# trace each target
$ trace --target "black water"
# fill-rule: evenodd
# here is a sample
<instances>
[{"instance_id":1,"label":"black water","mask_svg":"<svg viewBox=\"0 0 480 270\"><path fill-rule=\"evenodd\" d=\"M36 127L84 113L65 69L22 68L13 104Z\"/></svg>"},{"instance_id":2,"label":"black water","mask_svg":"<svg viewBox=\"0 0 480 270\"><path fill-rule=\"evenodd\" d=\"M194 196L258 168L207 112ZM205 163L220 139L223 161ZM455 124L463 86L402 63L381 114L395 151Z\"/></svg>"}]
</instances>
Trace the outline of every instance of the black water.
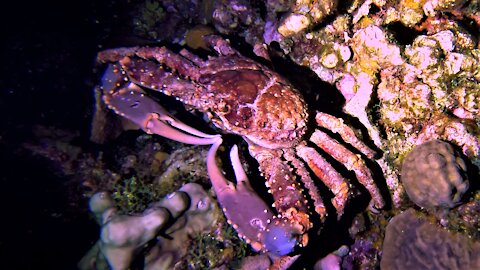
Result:
<instances>
[{"instance_id":1,"label":"black water","mask_svg":"<svg viewBox=\"0 0 480 270\"><path fill-rule=\"evenodd\" d=\"M93 108L92 87L94 83L93 62L108 25L98 20L101 16L105 16L109 3L101 1L87 0L88 1L12 1L3 7L0 24L1 33L0 42L0 179L0 269L76 269L76 263L94 242L98 236L98 229L85 211L81 212L72 211L67 190L69 180L58 175L44 159L34 157L21 148L21 144L31 138L33 125L55 126L62 129L79 132L79 145L88 139L89 124Z\"/></svg>"}]
</instances>

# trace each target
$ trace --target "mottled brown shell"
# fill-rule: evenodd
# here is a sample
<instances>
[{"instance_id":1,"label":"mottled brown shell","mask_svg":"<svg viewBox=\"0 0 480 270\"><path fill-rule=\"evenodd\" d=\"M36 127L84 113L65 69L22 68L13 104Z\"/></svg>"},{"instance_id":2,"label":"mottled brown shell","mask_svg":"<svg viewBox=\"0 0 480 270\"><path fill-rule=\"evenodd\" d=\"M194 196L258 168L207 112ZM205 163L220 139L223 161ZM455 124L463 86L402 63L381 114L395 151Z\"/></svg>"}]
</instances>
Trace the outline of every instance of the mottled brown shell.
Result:
<instances>
[{"instance_id":1,"label":"mottled brown shell","mask_svg":"<svg viewBox=\"0 0 480 270\"><path fill-rule=\"evenodd\" d=\"M203 109L212 113L215 124L221 128L240 135L244 136L256 144L268 148L289 147L298 143L305 132L308 115L305 103L300 93L277 74L257 64L246 67L246 63L242 63L239 68L226 69L218 63L211 63L213 67L221 69L218 71L206 72L200 76L198 83L204 86L211 97L209 104ZM246 62L245 59L239 59L239 62ZM215 62L222 60L224 58L219 58ZM230 62L225 66L229 67Z\"/></svg>"}]
</instances>

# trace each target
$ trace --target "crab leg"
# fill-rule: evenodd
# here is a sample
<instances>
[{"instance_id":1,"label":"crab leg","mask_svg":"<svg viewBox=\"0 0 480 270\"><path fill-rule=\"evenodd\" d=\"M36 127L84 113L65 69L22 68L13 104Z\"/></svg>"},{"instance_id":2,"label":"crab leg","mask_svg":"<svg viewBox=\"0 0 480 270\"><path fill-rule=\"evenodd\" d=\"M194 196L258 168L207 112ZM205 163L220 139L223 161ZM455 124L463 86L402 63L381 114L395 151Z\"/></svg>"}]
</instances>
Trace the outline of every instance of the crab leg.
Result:
<instances>
[{"instance_id":1,"label":"crab leg","mask_svg":"<svg viewBox=\"0 0 480 270\"><path fill-rule=\"evenodd\" d=\"M302 162L297 158L292 150L285 150L284 155L285 159L292 164L296 171L296 174L300 176L300 179L304 185L313 201L314 201L315 211L319 214L322 221L325 221L327 213L323 200L319 195L320 193L309 173Z\"/></svg>"},{"instance_id":2,"label":"crab leg","mask_svg":"<svg viewBox=\"0 0 480 270\"><path fill-rule=\"evenodd\" d=\"M312 226L309 218L307 202L302 189L297 186L297 177L293 172L294 168L284 161L282 150L268 149L260 146L250 145L249 148L250 153L258 162L260 171L267 181L265 184L274 198L274 206L283 217L289 220L297 226L299 231L305 232L309 230ZM305 239L305 245L308 239Z\"/></svg>"},{"instance_id":3,"label":"crab leg","mask_svg":"<svg viewBox=\"0 0 480 270\"><path fill-rule=\"evenodd\" d=\"M196 70L196 65L186 58L176 54L164 47L156 48L158 47L132 47L130 48L119 48L115 49L105 50L101 52L97 55L97 61L102 63L115 62L128 59L129 57L136 56L145 59L145 60L154 59L160 63L164 64L170 67L175 67L182 74L189 77L196 78L196 73L189 72Z\"/></svg>"},{"instance_id":4,"label":"crab leg","mask_svg":"<svg viewBox=\"0 0 480 270\"><path fill-rule=\"evenodd\" d=\"M315 119L318 125L327 129L331 131L339 134L345 142L349 143L370 159L374 159L376 155L376 152L368 147L367 145L357 138L353 129L346 125L341 118L337 118L331 115L321 112L317 112Z\"/></svg>"},{"instance_id":5,"label":"crab leg","mask_svg":"<svg viewBox=\"0 0 480 270\"><path fill-rule=\"evenodd\" d=\"M304 145L300 145L296 147L297 151L297 155L303 159L307 163L309 168L311 168L315 175L320 178L323 183L331 190L334 195L334 198L332 198L332 203L337 211L338 218L340 218L343 214L348 198L349 187L345 179L313 148ZM324 212L318 212L321 217ZM325 211L325 210L321 208L319 209Z\"/></svg>"},{"instance_id":6,"label":"crab leg","mask_svg":"<svg viewBox=\"0 0 480 270\"><path fill-rule=\"evenodd\" d=\"M237 231L240 237L250 244L255 251L267 251L275 253L279 255L285 255L291 252L296 245L298 233L292 225L286 220L276 218L268 206L255 192L251 186L239 160L237 146L232 147L230 156L237 183L236 185L225 178L216 163L215 158L218 148L222 142L222 138L214 142L207 155L207 170L218 200L227 219L228 223L232 225Z\"/></svg>"},{"instance_id":7,"label":"crab leg","mask_svg":"<svg viewBox=\"0 0 480 270\"><path fill-rule=\"evenodd\" d=\"M181 74L185 76L189 77L193 79L198 79L198 74L196 71L197 66L192 62L186 58L179 55L164 47L157 48L147 47L142 47L137 50L136 55L144 59L154 59L160 63L164 64L169 67L173 69L174 68Z\"/></svg>"},{"instance_id":8,"label":"crab leg","mask_svg":"<svg viewBox=\"0 0 480 270\"><path fill-rule=\"evenodd\" d=\"M179 53L180 55L194 63L196 65L200 67L208 65L206 64L208 63L196 55L192 53L185 49L182 49Z\"/></svg>"},{"instance_id":9,"label":"crab leg","mask_svg":"<svg viewBox=\"0 0 480 270\"><path fill-rule=\"evenodd\" d=\"M215 51L221 55L225 56L238 55L239 53L232 47L231 46L228 41L224 39L217 35L209 35L204 37L203 36L204 41L212 47L213 47Z\"/></svg>"},{"instance_id":10,"label":"crab leg","mask_svg":"<svg viewBox=\"0 0 480 270\"><path fill-rule=\"evenodd\" d=\"M329 136L325 133L317 129L310 138L310 140L338 161L344 164L348 170L352 170L357 177L357 179L370 193L375 208L380 209L385 205L383 198L380 191L376 185L372 177L371 172L360 157L346 148L337 141Z\"/></svg>"}]
</instances>

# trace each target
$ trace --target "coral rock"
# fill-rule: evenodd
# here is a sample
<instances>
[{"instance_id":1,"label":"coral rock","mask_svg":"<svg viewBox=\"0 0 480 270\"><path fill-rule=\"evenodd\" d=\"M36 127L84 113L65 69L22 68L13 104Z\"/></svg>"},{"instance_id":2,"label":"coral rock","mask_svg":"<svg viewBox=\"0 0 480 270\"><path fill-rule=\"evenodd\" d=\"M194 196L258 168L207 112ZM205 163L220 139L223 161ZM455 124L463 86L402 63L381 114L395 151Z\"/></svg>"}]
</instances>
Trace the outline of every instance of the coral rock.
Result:
<instances>
[{"instance_id":1,"label":"coral rock","mask_svg":"<svg viewBox=\"0 0 480 270\"><path fill-rule=\"evenodd\" d=\"M114 217L102 227L100 243L100 249L113 269L117 270L124 269L128 269L135 256L150 240L154 239L162 227L166 225L168 218L168 211L165 209L156 209L152 210L148 209L142 216L118 216Z\"/></svg>"},{"instance_id":2,"label":"coral rock","mask_svg":"<svg viewBox=\"0 0 480 270\"><path fill-rule=\"evenodd\" d=\"M100 239L78 264L79 269L86 270L100 270L107 269L106 262L113 269L117 270L124 269L128 269L135 257L141 253L147 243L155 239L161 230L174 221L186 211L192 201L199 201L184 190L173 193L153 204L142 213L138 215L120 215L111 196L106 192L101 192L94 194L90 200L90 209L95 216L96 220L101 226L101 230Z\"/></svg>"},{"instance_id":3,"label":"coral rock","mask_svg":"<svg viewBox=\"0 0 480 270\"><path fill-rule=\"evenodd\" d=\"M408 154L403 163L401 179L411 200L421 207L438 207L436 206L451 208L458 204L461 198L468 188L469 183L466 177L466 166L462 159L449 143L438 140L432 140L418 146Z\"/></svg>"},{"instance_id":4,"label":"coral rock","mask_svg":"<svg viewBox=\"0 0 480 270\"><path fill-rule=\"evenodd\" d=\"M480 269L480 258L478 255L480 251L480 242L472 243L467 237L449 232L429 223L426 219L417 217L413 209L409 209L403 213L394 217L390 222L386 230L386 234L383 246L383 254L381 262L381 269L385 270L396 269Z\"/></svg>"}]
</instances>

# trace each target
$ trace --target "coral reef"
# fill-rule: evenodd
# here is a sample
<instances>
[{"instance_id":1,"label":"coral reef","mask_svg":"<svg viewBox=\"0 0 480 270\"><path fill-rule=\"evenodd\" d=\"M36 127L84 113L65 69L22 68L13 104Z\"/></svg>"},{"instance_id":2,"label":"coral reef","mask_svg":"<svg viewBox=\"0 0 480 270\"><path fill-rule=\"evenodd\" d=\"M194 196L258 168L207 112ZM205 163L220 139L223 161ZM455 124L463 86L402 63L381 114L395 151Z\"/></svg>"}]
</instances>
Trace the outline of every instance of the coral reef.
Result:
<instances>
[{"instance_id":1,"label":"coral reef","mask_svg":"<svg viewBox=\"0 0 480 270\"><path fill-rule=\"evenodd\" d=\"M205 166L205 161L207 154L207 149L194 146L186 146L170 153L163 163L163 167L165 168L162 173L155 177L154 184L158 186L158 190L165 194L172 192L180 187L183 182L193 182L209 184L209 180Z\"/></svg>"},{"instance_id":2,"label":"coral reef","mask_svg":"<svg viewBox=\"0 0 480 270\"><path fill-rule=\"evenodd\" d=\"M404 191L398 180L399 171L404 157L414 146L429 140L438 139L450 142L462 149L462 153L472 160L476 166L480 167L479 115L478 110L479 52L476 35L454 20L445 16L439 16L440 12L455 12L457 5L462 6L461 1L451 5L434 1L417 2L401 1L366 1L362 3L356 1L347 10L352 16L339 15L324 27L312 30L305 30L280 41L280 45L284 54L298 64L306 66L317 74L319 78L336 86L345 99L343 111L357 118L368 131L369 136L376 146L384 151L384 157L376 161L382 169L391 192L394 205L398 207L402 204ZM410 43L404 31L412 31L412 36L417 31L425 31L426 35L416 35ZM411 30L397 27L396 22L401 22L407 27L416 27ZM381 9L372 13L372 6ZM472 8L471 3L469 7L464 7L461 12ZM425 16L427 10L428 19L421 23ZM405 36L406 40L400 40Z\"/></svg>"},{"instance_id":3,"label":"coral reef","mask_svg":"<svg viewBox=\"0 0 480 270\"><path fill-rule=\"evenodd\" d=\"M211 18L211 10L199 4L199 1L180 1L163 0L159 1L155 0L146 0L134 6L133 11L132 27L135 34L141 37L159 41L167 41L177 43L183 42L185 37L186 32L196 24L205 23Z\"/></svg>"},{"instance_id":4,"label":"coral reef","mask_svg":"<svg viewBox=\"0 0 480 270\"><path fill-rule=\"evenodd\" d=\"M390 23L398 21L405 25L405 26L412 27L420 23L425 16L434 17L442 12L450 12L458 15L463 14L469 16L473 15L474 17L475 11L472 15L472 10L476 9L474 1L456 0L434 0L414 1L403 0L399 1L376 1L376 5L385 9L386 14L385 17L385 22ZM465 6L466 2L470 2L469 5ZM478 9L477 11L477 17L478 15Z\"/></svg>"},{"instance_id":5,"label":"coral reef","mask_svg":"<svg viewBox=\"0 0 480 270\"><path fill-rule=\"evenodd\" d=\"M327 16L331 14L336 9L338 2L337 0L320 1L311 1L307 0L297 1L292 1L291 5L286 5L287 1L267 1L268 10L272 12L266 16L271 20L266 21L272 23L271 19L277 17L278 13L287 11L287 14L285 14L279 19L278 23L277 30L282 36L287 37L313 27L323 20Z\"/></svg>"},{"instance_id":6,"label":"coral reef","mask_svg":"<svg viewBox=\"0 0 480 270\"><path fill-rule=\"evenodd\" d=\"M158 32L154 29L158 26L156 25L163 23L167 18L168 14L165 10L161 5L159 1L151 0L147 0L141 4L137 8L138 16L133 20L134 30L138 35L156 39L160 37Z\"/></svg>"},{"instance_id":7,"label":"coral reef","mask_svg":"<svg viewBox=\"0 0 480 270\"><path fill-rule=\"evenodd\" d=\"M382 251L381 244L383 240L385 232L385 227L392 215L393 214L389 212L378 214L358 214L354 219L349 229L350 237L355 240L349 247L349 253L342 255L341 269L373 269L378 268Z\"/></svg>"},{"instance_id":8,"label":"coral reef","mask_svg":"<svg viewBox=\"0 0 480 270\"><path fill-rule=\"evenodd\" d=\"M216 252L208 254L208 245L204 243L202 244L198 241L200 237L212 238L212 232L216 231L218 227L217 222L221 221L221 213L216 204L199 184L190 183L183 186L178 190L187 194L190 200L189 206L185 212L165 232L169 237L163 238L150 250L145 259L145 269L170 269L173 267L180 267L180 269L190 267L197 268L203 265L206 268L218 266L229 263L229 255L218 250L213 245L211 246ZM223 248L225 250L231 248L231 237L226 237L224 233L219 233L219 236L224 236L227 243ZM207 256L191 257L196 252L200 252ZM152 204L155 207L161 206L161 202ZM208 260L206 264L204 260Z\"/></svg>"},{"instance_id":9,"label":"coral reef","mask_svg":"<svg viewBox=\"0 0 480 270\"><path fill-rule=\"evenodd\" d=\"M462 47L458 45L458 40L452 31L444 30L430 36L420 36L416 38L411 46L407 46L405 53L409 63L400 67L383 69L381 73L381 82L378 87L378 97L381 104L379 110L381 123L385 126L385 131L390 142L392 158L401 160L406 152L414 146L433 139L440 139L451 142L462 148L463 154L472 159L477 165L480 148L480 141L478 135L478 114L473 104L478 102L477 98L473 92L477 92L474 85L467 82L477 80L475 64L479 62L476 50L468 50L462 53Z\"/></svg>"},{"instance_id":10,"label":"coral reef","mask_svg":"<svg viewBox=\"0 0 480 270\"><path fill-rule=\"evenodd\" d=\"M392 219L387 227L386 234L383 246L383 253L381 263L381 269L480 269L480 258L478 254L480 251L480 242L474 242L470 239L464 236L446 231L433 224L429 223L425 218L419 218L413 209L409 209L401 214L396 216Z\"/></svg>"},{"instance_id":11,"label":"coral reef","mask_svg":"<svg viewBox=\"0 0 480 270\"><path fill-rule=\"evenodd\" d=\"M264 21L260 15L258 10L255 5L255 1L241 0L233 0L231 1L219 0L217 1L213 1L212 22L215 28L219 33L226 34L237 34L241 36L249 43L257 46L261 46Z\"/></svg>"},{"instance_id":12,"label":"coral reef","mask_svg":"<svg viewBox=\"0 0 480 270\"><path fill-rule=\"evenodd\" d=\"M235 34L241 36L249 43L255 46L255 50L258 54L268 58L268 54L263 46L263 31L265 22L260 14L259 4L254 1L244 0L235 0L231 1L219 0L187 1L182 2L167 0L146 0L136 4L132 12L132 28L135 35L142 38L158 41L167 41L171 43L185 44L195 49L199 48L208 49L203 43L199 37L208 33L213 33L213 31L227 35Z\"/></svg>"},{"instance_id":13,"label":"coral reef","mask_svg":"<svg viewBox=\"0 0 480 270\"><path fill-rule=\"evenodd\" d=\"M436 213L436 217L441 225L446 228L452 231L459 232L467 236L472 239L480 239L480 232L478 229L480 226L480 215L477 213L480 213L480 192L476 191L475 195L467 202L459 206L452 211L440 211Z\"/></svg>"},{"instance_id":14,"label":"coral reef","mask_svg":"<svg viewBox=\"0 0 480 270\"><path fill-rule=\"evenodd\" d=\"M95 245L79 263L79 269L106 269L102 255L110 267L114 269L128 269L140 253L150 243L145 259L145 269L167 269L171 267L187 253L187 247L188 239L195 233L201 233L210 231L214 228L218 211L214 202L209 197L202 187L197 184L190 183L185 185L178 191L154 203L140 215L119 215L113 200L108 193L103 192L94 194L90 200L90 208L101 228L100 239ZM165 239L159 237L161 231L171 237Z\"/></svg>"},{"instance_id":15,"label":"coral reef","mask_svg":"<svg viewBox=\"0 0 480 270\"><path fill-rule=\"evenodd\" d=\"M449 143L438 140L432 140L417 146L407 155L402 166L401 175L401 180L410 199L418 205L422 207L442 207L451 208L459 204L462 197L469 188L469 182L466 173L466 164Z\"/></svg>"},{"instance_id":16,"label":"coral reef","mask_svg":"<svg viewBox=\"0 0 480 270\"><path fill-rule=\"evenodd\" d=\"M350 247L350 251L346 257L343 260L341 265L342 269L346 269L350 270L355 269L373 269L377 267L379 263L379 248L375 247L371 240L367 239L356 239L355 243Z\"/></svg>"}]
</instances>

